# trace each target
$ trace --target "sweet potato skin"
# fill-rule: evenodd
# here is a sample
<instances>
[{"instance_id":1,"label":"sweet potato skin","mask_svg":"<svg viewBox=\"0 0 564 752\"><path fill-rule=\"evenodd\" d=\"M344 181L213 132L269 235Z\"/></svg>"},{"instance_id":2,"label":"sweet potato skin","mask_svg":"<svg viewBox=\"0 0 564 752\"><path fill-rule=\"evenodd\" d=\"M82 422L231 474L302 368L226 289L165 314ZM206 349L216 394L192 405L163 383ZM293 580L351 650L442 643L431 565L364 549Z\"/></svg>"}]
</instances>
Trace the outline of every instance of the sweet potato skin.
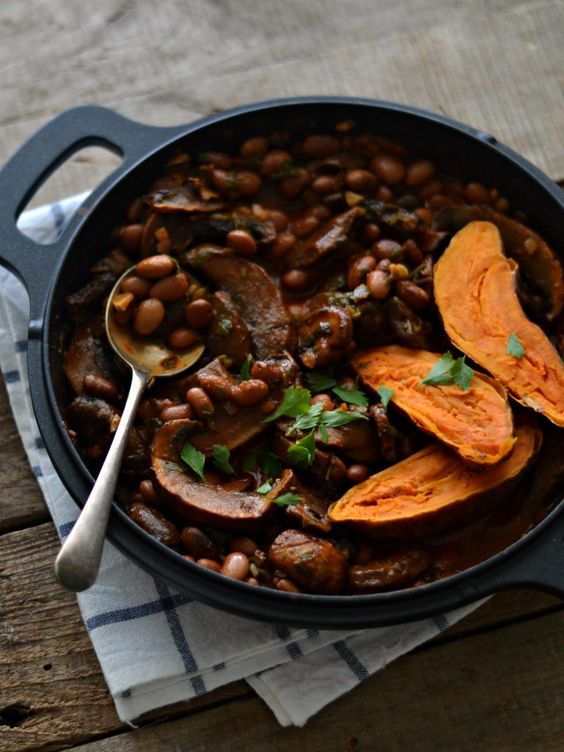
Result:
<instances>
[{"instance_id":1,"label":"sweet potato skin","mask_svg":"<svg viewBox=\"0 0 564 752\"><path fill-rule=\"evenodd\" d=\"M557 426L564 427L564 364L544 332L527 318L519 302L515 288L514 265L504 254L499 230L490 222L471 222L456 234L435 267L434 280L435 298L447 334L456 346L489 372L521 403L544 415ZM510 334L516 335L526 351L519 359L506 351Z\"/></svg>"},{"instance_id":2,"label":"sweet potato skin","mask_svg":"<svg viewBox=\"0 0 564 752\"><path fill-rule=\"evenodd\" d=\"M468 521L505 497L514 487L537 454L542 442L542 432L535 426L525 424L517 428L517 439L512 454L496 466L483 470L477 470L463 463L452 453L440 444L434 443L399 463L376 474L349 490L330 507L328 515L333 524L341 523L376 539L409 540L437 534L451 527Z\"/></svg>"},{"instance_id":3,"label":"sweet potato skin","mask_svg":"<svg viewBox=\"0 0 564 752\"><path fill-rule=\"evenodd\" d=\"M396 345L390 345L360 352L352 358L352 364L364 384L375 390L381 385L393 389L392 403L408 415L419 428L433 435L454 450L464 461L481 466L496 464L511 451L515 440L513 434L513 420L505 389L484 374L475 371L469 389L465 391L455 384L443 386L421 385L422 381L441 356L424 350L416 350Z\"/></svg>"}]
</instances>

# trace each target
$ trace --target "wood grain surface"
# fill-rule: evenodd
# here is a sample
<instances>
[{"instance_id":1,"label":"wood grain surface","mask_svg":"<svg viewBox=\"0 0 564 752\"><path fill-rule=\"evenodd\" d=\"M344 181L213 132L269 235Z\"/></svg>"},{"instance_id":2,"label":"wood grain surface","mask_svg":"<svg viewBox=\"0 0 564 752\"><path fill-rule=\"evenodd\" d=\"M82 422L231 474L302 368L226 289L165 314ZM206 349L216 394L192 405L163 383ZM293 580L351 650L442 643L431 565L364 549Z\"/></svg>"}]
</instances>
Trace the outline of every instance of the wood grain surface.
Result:
<instances>
[{"instance_id":1,"label":"wood grain surface","mask_svg":"<svg viewBox=\"0 0 564 752\"><path fill-rule=\"evenodd\" d=\"M25 0L0 3L0 162L4 161L41 125L65 108L88 102L106 105L142 122L169 126L249 101L304 94L347 94L401 101L440 112L488 131L535 163L555 180L564 180L564 3L560 0L288 0L99 0L95 4L59 0ZM342 752L448 751L559 752L564 748L564 667L564 611L561 603L548 595L522 591L500 594L447 633L385 669L324 710L302 729L283 729L245 682L238 682L196 700L162 709L140 719L141 728L133 731L119 721L73 597L57 586L51 573L58 542L11 417L4 388L0 387L0 752L39 752L70 749L92 752L167 752L288 750L295 747ZM35 196L32 205L89 189L118 164L118 158L101 148L88 148L66 163Z\"/></svg>"}]
</instances>

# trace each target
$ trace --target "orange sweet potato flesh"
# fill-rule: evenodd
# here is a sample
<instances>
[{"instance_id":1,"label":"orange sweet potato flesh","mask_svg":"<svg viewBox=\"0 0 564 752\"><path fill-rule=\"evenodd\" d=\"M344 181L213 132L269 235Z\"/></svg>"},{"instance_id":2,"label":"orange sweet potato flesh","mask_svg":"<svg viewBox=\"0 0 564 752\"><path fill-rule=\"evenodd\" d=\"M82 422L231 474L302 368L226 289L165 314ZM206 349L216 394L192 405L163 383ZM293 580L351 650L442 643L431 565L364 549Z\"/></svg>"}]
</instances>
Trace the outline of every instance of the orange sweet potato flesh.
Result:
<instances>
[{"instance_id":1,"label":"orange sweet potato flesh","mask_svg":"<svg viewBox=\"0 0 564 752\"><path fill-rule=\"evenodd\" d=\"M442 386L422 385L421 381L425 378L441 356L425 350L416 350L396 345L391 345L363 351L352 358L352 364L364 384L375 390L381 385L393 390L391 402L408 415L416 425L449 446L466 462L483 466L497 463L510 452L514 444L512 415L505 390L488 376L475 371L469 387L466 391L455 384Z\"/></svg>"},{"instance_id":2,"label":"orange sweet potato flesh","mask_svg":"<svg viewBox=\"0 0 564 752\"><path fill-rule=\"evenodd\" d=\"M493 223L476 221L468 224L454 236L435 268L434 277L435 298L446 332L454 344L476 362L490 372L518 401L544 415L557 426L564 427L564 364L544 332L527 318L519 302L515 288L514 263L504 256L500 232ZM509 338L513 333L526 350L521 358L507 353Z\"/></svg>"},{"instance_id":3,"label":"orange sweet potato flesh","mask_svg":"<svg viewBox=\"0 0 564 752\"><path fill-rule=\"evenodd\" d=\"M517 440L511 454L498 465L482 470L470 467L440 443L434 443L404 460L376 474L350 489L329 508L329 518L334 523L343 523L371 537L394 540L417 538L438 533L469 520L485 511L490 506L503 500L512 490L539 450L542 442L542 432L537 428L528 424L517 427Z\"/></svg>"}]
</instances>

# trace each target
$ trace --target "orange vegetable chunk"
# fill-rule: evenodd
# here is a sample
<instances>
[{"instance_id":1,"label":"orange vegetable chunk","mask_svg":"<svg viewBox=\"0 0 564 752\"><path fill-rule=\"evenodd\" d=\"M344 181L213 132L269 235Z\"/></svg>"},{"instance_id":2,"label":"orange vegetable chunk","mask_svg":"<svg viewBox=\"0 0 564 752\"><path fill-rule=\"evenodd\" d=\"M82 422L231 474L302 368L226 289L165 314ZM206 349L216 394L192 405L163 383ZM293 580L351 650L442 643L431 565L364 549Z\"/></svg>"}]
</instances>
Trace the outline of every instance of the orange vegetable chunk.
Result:
<instances>
[{"instance_id":1,"label":"orange vegetable chunk","mask_svg":"<svg viewBox=\"0 0 564 752\"><path fill-rule=\"evenodd\" d=\"M496 466L481 470L468 466L442 445L434 443L393 466L389 467L350 489L329 508L328 516L333 523L345 523L361 532L374 537L394 539L410 539L437 533L477 516L490 506L500 501L510 493L539 450L542 442L542 432L529 424L517 428L517 439L512 453Z\"/></svg>"},{"instance_id":2,"label":"orange vegetable chunk","mask_svg":"<svg viewBox=\"0 0 564 752\"><path fill-rule=\"evenodd\" d=\"M511 451L514 443L512 414L509 407L505 390L488 376L474 371L469 387L466 391L455 384L440 386L420 384L441 356L424 350L416 350L396 345L389 345L361 352L352 358L352 364L363 383L375 390L380 386L385 386L393 390L391 402L408 415L416 425L449 446L465 461L479 465L490 465L498 462Z\"/></svg>"},{"instance_id":3,"label":"orange vegetable chunk","mask_svg":"<svg viewBox=\"0 0 564 752\"><path fill-rule=\"evenodd\" d=\"M456 346L493 375L518 401L544 415L558 426L564 427L564 363L544 332L527 318L520 304L515 287L514 263L504 255L500 233L496 226L490 222L475 221L468 224L454 236L435 268L434 279L435 298L448 336ZM517 338L524 349L522 358L508 353L508 345L511 334Z\"/></svg>"}]
</instances>

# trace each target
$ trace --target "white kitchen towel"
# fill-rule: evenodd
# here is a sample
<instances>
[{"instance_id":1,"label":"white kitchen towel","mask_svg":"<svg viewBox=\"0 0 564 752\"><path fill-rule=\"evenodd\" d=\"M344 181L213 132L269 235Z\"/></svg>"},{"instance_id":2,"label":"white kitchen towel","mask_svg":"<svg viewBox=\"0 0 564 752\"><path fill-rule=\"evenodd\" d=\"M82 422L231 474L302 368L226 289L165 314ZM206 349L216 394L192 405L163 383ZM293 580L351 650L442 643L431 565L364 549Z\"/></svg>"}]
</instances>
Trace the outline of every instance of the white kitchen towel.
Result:
<instances>
[{"instance_id":1,"label":"white kitchen towel","mask_svg":"<svg viewBox=\"0 0 564 752\"><path fill-rule=\"evenodd\" d=\"M273 711L281 725L303 725L309 717L391 661L448 628L480 604L474 604L445 615L406 625L364 630L329 631L275 626L226 614L192 600L151 577L106 543L100 573L95 586L77 596L80 610L120 718L130 722L146 711L203 694L237 679L245 678ZM67 536L79 511L54 471L42 442L32 411L26 367L27 297L20 283L4 269L0 268L0 363L16 422L32 468L61 538ZM83 195L25 213L18 221L21 230L41 243L52 240L84 199Z\"/></svg>"}]
</instances>

